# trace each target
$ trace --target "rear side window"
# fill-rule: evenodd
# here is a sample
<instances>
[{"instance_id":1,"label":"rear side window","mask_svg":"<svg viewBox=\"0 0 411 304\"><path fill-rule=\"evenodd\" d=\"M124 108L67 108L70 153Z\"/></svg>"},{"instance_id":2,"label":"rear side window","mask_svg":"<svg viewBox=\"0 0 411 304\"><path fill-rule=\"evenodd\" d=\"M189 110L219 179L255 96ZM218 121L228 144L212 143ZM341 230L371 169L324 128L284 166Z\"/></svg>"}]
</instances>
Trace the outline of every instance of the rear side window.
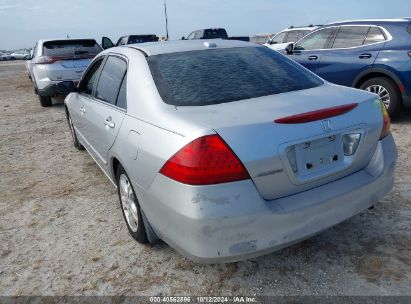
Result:
<instances>
[{"instance_id":1,"label":"rear side window","mask_svg":"<svg viewBox=\"0 0 411 304\"><path fill-rule=\"evenodd\" d=\"M311 88L321 85L323 81L318 77L302 68L297 64L276 52L264 47L247 47L241 48L219 49L174 53L151 56L147 58L156 85L161 96L165 103L177 106L197 106L217 104Z\"/></svg>"},{"instance_id":2,"label":"rear side window","mask_svg":"<svg viewBox=\"0 0 411 304\"><path fill-rule=\"evenodd\" d=\"M126 109L127 107L126 93L127 89L127 72L124 76L119 92L117 99L116 105L121 108Z\"/></svg>"},{"instance_id":3,"label":"rear side window","mask_svg":"<svg viewBox=\"0 0 411 304\"><path fill-rule=\"evenodd\" d=\"M344 48L355 47L363 45L363 43L367 35L369 28L368 26L342 26L339 30L334 41L332 48Z\"/></svg>"},{"instance_id":4,"label":"rear side window","mask_svg":"<svg viewBox=\"0 0 411 304\"><path fill-rule=\"evenodd\" d=\"M114 56L110 56L107 60L101 72L99 81L97 86L96 95L97 98L104 101L114 105L116 104L118 93L125 74L127 69L127 63L123 59Z\"/></svg>"},{"instance_id":5,"label":"rear side window","mask_svg":"<svg viewBox=\"0 0 411 304\"><path fill-rule=\"evenodd\" d=\"M385 41L385 37L382 32L380 28L376 27L371 27L367 35L367 37L365 41L364 40L364 45L369 44Z\"/></svg>"},{"instance_id":6,"label":"rear side window","mask_svg":"<svg viewBox=\"0 0 411 304\"><path fill-rule=\"evenodd\" d=\"M323 49L327 48L332 36L336 29L332 28L326 28L321 30L320 30L313 33L305 37L301 40L300 41L295 48L295 50L310 50Z\"/></svg>"},{"instance_id":7,"label":"rear side window","mask_svg":"<svg viewBox=\"0 0 411 304\"><path fill-rule=\"evenodd\" d=\"M77 40L62 40L45 42L43 45L43 56L71 56L75 57L76 56L93 57L102 51L101 47L97 44L95 40L89 39L81 39Z\"/></svg>"}]
</instances>

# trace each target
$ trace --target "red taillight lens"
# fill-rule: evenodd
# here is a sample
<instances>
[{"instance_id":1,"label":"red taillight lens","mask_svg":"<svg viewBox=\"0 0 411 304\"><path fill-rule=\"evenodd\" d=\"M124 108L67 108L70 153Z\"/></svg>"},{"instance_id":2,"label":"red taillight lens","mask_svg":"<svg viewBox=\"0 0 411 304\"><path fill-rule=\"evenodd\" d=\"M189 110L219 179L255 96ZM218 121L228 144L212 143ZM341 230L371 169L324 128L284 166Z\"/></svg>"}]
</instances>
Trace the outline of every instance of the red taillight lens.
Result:
<instances>
[{"instance_id":1,"label":"red taillight lens","mask_svg":"<svg viewBox=\"0 0 411 304\"><path fill-rule=\"evenodd\" d=\"M381 102L381 109L383 117L383 127L380 135L380 139L382 139L387 136L390 132L391 121L387 110L385 105Z\"/></svg>"},{"instance_id":2,"label":"red taillight lens","mask_svg":"<svg viewBox=\"0 0 411 304\"><path fill-rule=\"evenodd\" d=\"M339 106L322 109L318 110L281 118L274 121L275 123L286 124L294 124L305 123L323 119L340 115L350 111L356 107L359 104L357 103L350 104Z\"/></svg>"},{"instance_id":3,"label":"red taillight lens","mask_svg":"<svg viewBox=\"0 0 411 304\"><path fill-rule=\"evenodd\" d=\"M160 173L172 179L182 183L194 185L206 185L230 182L249 179L250 177L244 166L235 154L219 135L208 135L199 138L186 145L167 161L160 171Z\"/></svg>"}]
</instances>

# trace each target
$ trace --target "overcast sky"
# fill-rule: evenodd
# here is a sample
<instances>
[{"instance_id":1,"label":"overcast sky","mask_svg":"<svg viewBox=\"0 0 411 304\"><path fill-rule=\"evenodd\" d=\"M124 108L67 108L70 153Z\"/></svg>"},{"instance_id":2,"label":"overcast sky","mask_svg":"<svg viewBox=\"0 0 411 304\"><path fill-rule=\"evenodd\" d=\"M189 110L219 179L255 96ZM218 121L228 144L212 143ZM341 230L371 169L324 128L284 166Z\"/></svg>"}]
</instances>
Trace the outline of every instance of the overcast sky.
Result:
<instances>
[{"instance_id":1,"label":"overcast sky","mask_svg":"<svg viewBox=\"0 0 411 304\"><path fill-rule=\"evenodd\" d=\"M102 36L106 35L114 41L121 35L153 33L159 36L165 35L165 26L163 0L50 0L0 0L0 49L9 49L24 48L33 46L36 40L43 38L80 37L92 37L100 41ZM340 1L312 0L308 1L296 0L291 1L261 0L167 0L170 39L178 39L196 29L212 27L225 27L230 36L239 35L252 35L257 33L276 32L291 25L323 24L333 21L360 18L386 18L411 16L411 7L410 0L393 0L389 1L373 0L350 0Z\"/></svg>"}]
</instances>

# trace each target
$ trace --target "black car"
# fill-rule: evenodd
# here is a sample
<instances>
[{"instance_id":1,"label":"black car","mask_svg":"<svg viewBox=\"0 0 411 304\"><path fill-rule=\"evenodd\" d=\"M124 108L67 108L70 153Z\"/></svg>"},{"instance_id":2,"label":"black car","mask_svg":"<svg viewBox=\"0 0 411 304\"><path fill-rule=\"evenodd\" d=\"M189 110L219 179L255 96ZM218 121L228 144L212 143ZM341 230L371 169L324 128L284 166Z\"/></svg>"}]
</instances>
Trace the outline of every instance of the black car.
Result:
<instances>
[{"instance_id":1,"label":"black car","mask_svg":"<svg viewBox=\"0 0 411 304\"><path fill-rule=\"evenodd\" d=\"M146 34L144 35L132 35L124 36L120 37L115 45L114 44L111 40L111 39L107 37L103 37L102 40L102 45L103 49L107 49L116 46L132 44L148 42L155 42L159 41L159 37L153 34Z\"/></svg>"},{"instance_id":2,"label":"black car","mask_svg":"<svg viewBox=\"0 0 411 304\"><path fill-rule=\"evenodd\" d=\"M225 29L223 28L214 28L210 29L203 29L194 31L187 36L187 38L183 37L182 40L204 39L229 39L229 38Z\"/></svg>"}]
</instances>

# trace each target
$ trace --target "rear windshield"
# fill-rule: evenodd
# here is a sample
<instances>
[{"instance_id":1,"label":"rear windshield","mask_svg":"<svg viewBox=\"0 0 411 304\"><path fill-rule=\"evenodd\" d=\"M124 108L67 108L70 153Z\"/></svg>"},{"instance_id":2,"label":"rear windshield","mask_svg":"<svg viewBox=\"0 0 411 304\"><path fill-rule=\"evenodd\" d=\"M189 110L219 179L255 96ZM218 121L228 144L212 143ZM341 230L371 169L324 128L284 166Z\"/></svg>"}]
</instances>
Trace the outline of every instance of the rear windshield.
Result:
<instances>
[{"instance_id":1,"label":"rear windshield","mask_svg":"<svg viewBox=\"0 0 411 304\"><path fill-rule=\"evenodd\" d=\"M228 39L228 37L227 33L225 29L208 29L204 31L204 39L217 39L219 38Z\"/></svg>"},{"instance_id":2,"label":"rear windshield","mask_svg":"<svg viewBox=\"0 0 411 304\"><path fill-rule=\"evenodd\" d=\"M81 39L77 40L62 40L45 42L43 45L43 56L70 56L81 55L93 57L99 53L102 49L96 42L95 40L91 39Z\"/></svg>"},{"instance_id":3,"label":"rear windshield","mask_svg":"<svg viewBox=\"0 0 411 304\"><path fill-rule=\"evenodd\" d=\"M218 104L293 91L308 89L322 85L323 81L318 77L302 68L298 64L276 52L264 47L246 47L242 48L217 49L174 53L151 56L147 58L150 69L159 92L165 103L177 106L196 106Z\"/></svg>"},{"instance_id":4,"label":"rear windshield","mask_svg":"<svg viewBox=\"0 0 411 304\"><path fill-rule=\"evenodd\" d=\"M128 44L142 43L147 42L156 42L158 41L158 37L155 35L138 35L134 36L130 36L128 42Z\"/></svg>"}]
</instances>

